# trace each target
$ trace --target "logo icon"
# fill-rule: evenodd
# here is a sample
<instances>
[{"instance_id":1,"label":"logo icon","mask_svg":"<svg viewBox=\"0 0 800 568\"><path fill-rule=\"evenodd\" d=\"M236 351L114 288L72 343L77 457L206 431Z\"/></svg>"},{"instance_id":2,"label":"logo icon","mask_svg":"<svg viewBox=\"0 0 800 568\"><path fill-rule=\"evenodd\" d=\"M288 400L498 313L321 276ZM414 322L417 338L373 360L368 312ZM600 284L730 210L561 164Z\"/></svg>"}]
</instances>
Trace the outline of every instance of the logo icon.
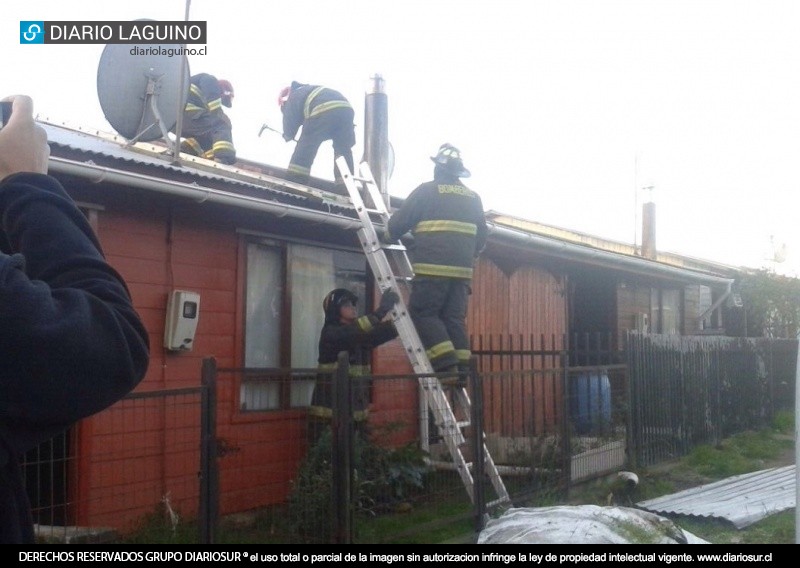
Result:
<instances>
[{"instance_id":1,"label":"logo icon","mask_svg":"<svg viewBox=\"0 0 800 568\"><path fill-rule=\"evenodd\" d=\"M43 21L20 21L20 44L44 44L45 27Z\"/></svg>"}]
</instances>

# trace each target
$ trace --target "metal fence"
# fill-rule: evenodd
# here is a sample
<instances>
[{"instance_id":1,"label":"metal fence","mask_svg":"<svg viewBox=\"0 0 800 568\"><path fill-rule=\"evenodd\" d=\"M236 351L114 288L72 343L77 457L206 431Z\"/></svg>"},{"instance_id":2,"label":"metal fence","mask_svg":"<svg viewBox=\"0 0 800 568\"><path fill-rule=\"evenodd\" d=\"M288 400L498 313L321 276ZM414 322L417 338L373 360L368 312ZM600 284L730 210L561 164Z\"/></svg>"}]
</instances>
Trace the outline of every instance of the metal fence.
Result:
<instances>
[{"instance_id":1,"label":"metal fence","mask_svg":"<svg viewBox=\"0 0 800 568\"><path fill-rule=\"evenodd\" d=\"M201 387L133 393L107 410L81 422L70 430L42 444L25 455L22 466L26 489L30 499L38 538L44 541L71 542L102 542L118 538L120 534L134 530L152 514L171 513L176 524L182 518L194 518L198 515L201 478L198 474L203 434L203 416L207 416L209 388Z\"/></svg>"},{"instance_id":2,"label":"metal fence","mask_svg":"<svg viewBox=\"0 0 800 568\"><path fill-rule=\"evenodd\" d=\"M464 455L473 465L475 502L471 498L445 444L422 403L418 375L369 376L370 408L367 422L354 426L351 441L339 438L347 411L321 429L312 429L307 410L309 398L300 392L309 385L311 369L218 369L212 359L204 360L201 387L134 394L28 454L25 466L26 482L41 536L64 542L100 542L130 531L154 514L175 521L197 521L197 542L215 543L221 522L257 510L265 542L397 542L412 533L433 535L438 527L457 523L471 531L484 519L482 507L493 499L491 480L480 469L480 432L515 507L557 503L571 486L633 464L644 466L688 452L693 445L718 441L721 436L765 424L775 411L793 400L797 341L645 336L630 335L625 351L615 353L603 337L570 338L577 351L566 350L567 338L482 337L473 342L474 370L468 391L476 414L465 429ZM236 406L244 385L261 385L252 392L275 393L260 402L251 397L247 403L274 404L273 410L258 411ZM334 387L333 376L313 374L318 387ZM401 530L394 521L403 516L418 519Z\"/></svg>"},{"instance_id":3,"label":"metal fence","mask_svg":"<svg viewBox=\"0 0 800 568\"><path fill-rule=\"evenodd\" d=\"M625 462L628 412L628 379L625 365L620 363L620 352L613 351L610 334L578 334L571 336L483 336L473 340L473 353L478 359L484 394L484 426L488 447L508 477L514 505L533 505L554 500L566 493L572 485L616 471Z\"/></svg>"},{"instance_id":4,"label":"metal fence","mask_svg":"<svg viewBox=\"0 0 800 568\"><path fill-rule=\"evenodd\" d=\"M627 339L628 363L631 380L630 453L634 464L644 466L687 454L693 447L704 444L716 445L723 438L742 431L767 426L777 410L793 409L797 346L796 340L660 335L649 335L630 332Z\"/></svg>"}]
</instances>

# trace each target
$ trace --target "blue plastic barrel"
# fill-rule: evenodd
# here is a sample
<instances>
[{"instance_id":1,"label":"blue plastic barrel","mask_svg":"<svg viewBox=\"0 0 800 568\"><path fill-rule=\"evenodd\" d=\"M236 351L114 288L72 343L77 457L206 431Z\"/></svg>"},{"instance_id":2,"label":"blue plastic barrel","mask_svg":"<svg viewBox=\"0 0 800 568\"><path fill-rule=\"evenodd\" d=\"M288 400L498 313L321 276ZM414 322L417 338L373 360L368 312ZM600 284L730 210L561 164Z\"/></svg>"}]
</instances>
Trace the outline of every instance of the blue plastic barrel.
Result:
<instances>
[{"instance_id":1,"label":"blue plastic barrel","mask_svg":"<svg viewBox=\"0 0 800 568\"><path fill-rule=\"evenodd\" d=\"M606 373L599 374L595 372L581 374L570 381L570 414L576 433L585 435L601 433L607 429L611 421L611 403L610 382Z\"/></svg>"}]
</instances>

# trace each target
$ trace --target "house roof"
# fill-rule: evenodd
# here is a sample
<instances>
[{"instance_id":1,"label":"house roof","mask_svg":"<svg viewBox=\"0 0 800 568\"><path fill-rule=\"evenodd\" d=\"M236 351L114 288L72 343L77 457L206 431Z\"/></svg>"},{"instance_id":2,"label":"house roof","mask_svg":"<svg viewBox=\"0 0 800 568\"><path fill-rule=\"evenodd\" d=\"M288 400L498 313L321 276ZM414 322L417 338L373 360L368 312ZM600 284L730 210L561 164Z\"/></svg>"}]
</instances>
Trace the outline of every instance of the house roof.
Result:
<instances>
[{"instance_id":1,"label":"house roof","mask_svg":"<svg viewBox=\"0 0 800 568\"><path fill-rule=\"evenodd\" d=\"M235 166L230 166L181 153L181 164L174 163L170 151L164 143L131 143L119 135L51 121L47 118L37 117L38 121L46 130L51 147L51 154L59 158L67 156L76 161L88 164L114 164L115 168L161 176L170 175L170 179L194 179L198 184L206 184L216 187L220 186L256 189L267 199L277 199L307 206L321 202L331 207L345 211L353 209L345 196L335 194L326 187L313 187L290 182L282 178L286 170L264 166L259 167L253 162L241 161Z\"/></svg>"},{"instance_id":2,"label":"house roof","mask_svg":"<svg viewBox=\"0 0 800 568\"><path fill-rule=\"evenodd\" d=\"M628 256L641 257L641 247L628 243L607 239L581 232L538 222L495 211L488 211L486 215L488 219L497 224L518 229L524 232L546 236L573 243ZM657 251L657 261L675 267L710 272L723 275L732 275L741 269L730 265L663 251Z\"/></svg>"},{"instance_id":3,"label":"house roof","mask_svg":"<svg viewBox=\"0 0 800 568\"><path fill-rule=\"evenodd\" d=\"M350 230L360 227L349 197L335 193L333 183L313 178L307 186L285 180L286 170L263 164L241 160L230 166L183 154L177 163L165 144L159 141L153 143L131 142L118 135L58 122L39 116L36 120L46 129L51 146L50 173L70 175L182 196L202 202L214 202L268 212L277 215L311 219ZM643 276L679 281L730 286L733 269L709 262L693 262L687 257L659 254L657 261L638 256L635 247L491 211L487 215L491 242L523 253L523 257L556 259L560 261L603 267ZM393 202L403 202L393 197Z\"/></svg>"}]
</instances>

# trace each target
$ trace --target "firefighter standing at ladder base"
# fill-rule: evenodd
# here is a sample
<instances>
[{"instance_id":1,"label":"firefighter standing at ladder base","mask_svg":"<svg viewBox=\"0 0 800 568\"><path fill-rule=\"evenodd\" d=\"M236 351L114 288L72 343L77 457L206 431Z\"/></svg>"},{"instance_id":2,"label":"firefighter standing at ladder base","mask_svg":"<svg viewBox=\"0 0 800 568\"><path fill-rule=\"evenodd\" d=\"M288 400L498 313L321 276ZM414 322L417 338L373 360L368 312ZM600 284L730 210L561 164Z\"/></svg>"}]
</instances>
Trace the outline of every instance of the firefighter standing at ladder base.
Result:
<instances>
[{"instance_id":1,"label":"firefighter standing at ladder base","mask_svg":"<svg viewBox=\"0 0 800 568\"><path fill-rule=\"evenodd\" d=\"M280 92L278 100L283 116L283 137L287 142L294 139L296 133L302 126L302 130L289 164L287 180L305 184L309 180L311 167L321 144L328 139L332 141L334 153L334 178L341 191L346 192L335 162L339 156L344 156L351 173L355 170L352 149L355 144L354 112L352 106L342 94L332 89L316 85L303 84L293 81L290 86L286 87Z\"/></svg>"},{"instance_id":2,"label":"firefighter standing at ladder base","mask_svg":"<svg viewBox=\"0 0 800 568\"><path fill-rule=\"evenodd\" d=\"M449 144L443 144L431 159L435 164L433 181L423 183L414 190L390 219L383 237L386 242L395 242L410 230L415 238L409 250L414 276L409 302L409 312L432 365L437 372L458 373L458 379L446 377L443 381L465 386L471 352L466 327L466 315L474 262L486 243L487 229L482 202L479 195L466 187L458 178L469 177L470 172L465 168L458 149Z\"/></svg>"},{"instance_id":3,"label":"firefighter standing at ladder base","mask_svg":"<svg viewBox=\"0 0 800 568\"><path fill-rule=\"evenodd\" d=\"M201 73L191 77L191 83L185 108L181 135L186 137L181 144L181 151L229 165L236 163L236 152L232 142L232 127L230 119L225 114L222 107L231 107L234 94L231 83L226 80L219 80L211 74Z\"/></svg>"},{"instance_id":4,"label":"firefighter standing at ladder base","mask_svg":"<svg viewBox=\"0 0 800 568\"><path fill-rule=\"evenodd\" d=\"M348 289L338 288L328 293L323 300L325 322L320 334L318 364L320 376L314 391L309 409L309 438L312 446L330 423L332 416L332 393L331 382L335 380L338 355L342 350L349 353L349 374L351 381L354 420L363 432L367 417L369 400L369 382L367 378L371 373L369 362L370 349L394 339L398 335L392 320L382 321L400 298L391 289L383 293L378 308L372 313L359 317L356 306L358 297Z\"/></svg>"}]
</instances>

